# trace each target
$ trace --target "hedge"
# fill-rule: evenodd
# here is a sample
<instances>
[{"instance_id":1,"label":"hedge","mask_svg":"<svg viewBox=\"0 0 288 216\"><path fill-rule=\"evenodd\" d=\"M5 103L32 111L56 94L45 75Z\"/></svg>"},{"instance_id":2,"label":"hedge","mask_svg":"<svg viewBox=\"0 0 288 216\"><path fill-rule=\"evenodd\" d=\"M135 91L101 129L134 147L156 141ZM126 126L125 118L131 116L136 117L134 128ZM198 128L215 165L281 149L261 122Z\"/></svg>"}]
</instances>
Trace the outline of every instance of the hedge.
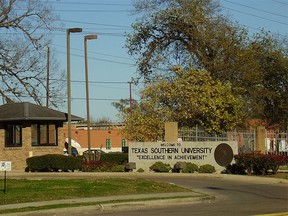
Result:
<instances>
[{"instance_id":1,"label":"hedge","mask_svg":"<svg viewBox=\"0 0 288 216\"><path fill-rule=\"evenodd\" d=\"M123 165L127 163L128 161L128 153L104 153L106 154L101 154L100 161L105 162L114 162L118 164L119 165Z\"/></svg>"},{"instance_id":2,"label":"hedge","mask_svg":"<svg viewBox=\"0 0 288 216\"><path fill-rule=\"evenodd\" d=\"M26 171L33 171L31 172L37 171L41 172L50 171L69 171L79 170L83 161L83 157L78 157L68 156L57 154L45 154L47 155L37 156L31 157L26 159L26 162L27 166Z\"/></svg>"}]
</instances>

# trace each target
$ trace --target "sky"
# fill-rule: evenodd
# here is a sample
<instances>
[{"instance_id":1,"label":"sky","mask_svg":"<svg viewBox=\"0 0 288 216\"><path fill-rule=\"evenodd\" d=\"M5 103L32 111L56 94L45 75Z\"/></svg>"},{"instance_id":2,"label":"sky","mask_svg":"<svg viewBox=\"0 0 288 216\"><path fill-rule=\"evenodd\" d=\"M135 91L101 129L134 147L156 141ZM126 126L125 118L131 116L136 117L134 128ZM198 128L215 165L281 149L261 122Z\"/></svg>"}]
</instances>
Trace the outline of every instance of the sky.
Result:
<instances>
[{"instance_id":1,"label":"sky","mask_svg":"<svg viewBox=\"0 0 288 216\"><path fill-rule=\"evenodd\" d=\"M55 55L60 64L61 69L66 71L67 67L67 61L66 34L65 29L78 27L84 30L80 33L71 33L70 37L71 59L71 95L72 101L71 106L72 114L85 118L87 117L86 110L85 74L84 53L84 35L96 34L98 39L87 41L88 53L88 62L90 107L90 121L96 121L102 119L108 119L114 122L118 122L117 114L117 110L110 104L124 98L129 98L130 93L129 86L129 82L133 77L137 77L135 62L133 58L129 56L125 47L125 33L132 32L131 25L137 17L129 15L129 11L133 8L131 0L84 0L80 1L76 0L48 0L52 5L59 20L58 24L62 24L62 30L53 33L53 40L51 48L52 55ZM288 36L288 0L220 0L221 5L224 13L229 15L233 21L237 21L241 25L246 26L251 33L259 32L259 29L263 28L284 37ZM139 87L132 85L132 98L138 99ZM67 106L60 110L67 113Z\"/></svg>"}]
</instances>

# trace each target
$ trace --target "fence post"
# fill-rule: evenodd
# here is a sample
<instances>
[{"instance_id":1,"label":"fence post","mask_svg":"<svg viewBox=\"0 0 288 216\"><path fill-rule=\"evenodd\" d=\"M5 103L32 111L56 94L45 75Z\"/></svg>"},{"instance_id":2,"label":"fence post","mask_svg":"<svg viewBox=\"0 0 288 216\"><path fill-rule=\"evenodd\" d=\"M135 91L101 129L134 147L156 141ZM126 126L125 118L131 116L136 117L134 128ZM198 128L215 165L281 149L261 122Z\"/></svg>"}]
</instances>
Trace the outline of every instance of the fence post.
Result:
<instances>
[{"instance_id":1,"label":"fence post","mask_svg":"<svg viewBox=\"0 0 288 216\"><path fill-rule=\"evenodd\" d=\"M266 152L265 145L266 131L265 127L261 126L258 126L256 129L256 148L255 150L265 154Z\"/></svg>"}]
</instances>

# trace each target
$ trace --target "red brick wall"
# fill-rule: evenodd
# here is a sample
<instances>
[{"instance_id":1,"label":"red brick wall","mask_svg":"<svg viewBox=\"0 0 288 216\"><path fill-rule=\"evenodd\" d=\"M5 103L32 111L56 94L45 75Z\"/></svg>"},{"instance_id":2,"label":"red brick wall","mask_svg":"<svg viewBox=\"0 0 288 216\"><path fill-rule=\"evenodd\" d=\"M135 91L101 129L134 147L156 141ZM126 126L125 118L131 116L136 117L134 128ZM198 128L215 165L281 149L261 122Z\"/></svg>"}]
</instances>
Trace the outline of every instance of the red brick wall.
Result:
<instances>
[{"instance_id":1,"label":"red brick wall","mask_svg":"<svg viewBox=\"0 0 288 216\"><path fill-rule=\"evenodd\" d=\"M109 129L105 129L101 130L97 129L91 129L90 132L91 148L97 148L106 151L106 139L110 139L111 141L111 146L112 150L117 150L122 148L122 139L124 139L123 135L121 133L121 129L119 128L113 128ZM77 142L81 145L81 148L88 148L88 134L87 130L80 129L76 129L76 125L72 125L72 133L71 138ZM64 138L68 138L68 128L65 124L63 128L64 132Z\"/></svg>"}]
</instances>

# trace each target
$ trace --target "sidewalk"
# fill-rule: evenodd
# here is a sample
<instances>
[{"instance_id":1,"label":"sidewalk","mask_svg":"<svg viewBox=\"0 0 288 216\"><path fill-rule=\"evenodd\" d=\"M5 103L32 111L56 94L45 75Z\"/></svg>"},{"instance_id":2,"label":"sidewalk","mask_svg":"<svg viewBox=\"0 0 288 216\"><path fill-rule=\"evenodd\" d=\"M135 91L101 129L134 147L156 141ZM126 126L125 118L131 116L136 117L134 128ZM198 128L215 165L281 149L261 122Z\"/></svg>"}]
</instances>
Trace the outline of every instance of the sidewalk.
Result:
<instances>
[{"instance_id":1,"label":"sidewalk","mask_svg":"<svg viewBox=\"0 0 288 216\"><path fill-rule=\"evenodd\" d=\"M105 210L118 206L118 209L122 205L127 205L129 204L134 206L143 207L148 205L152 205L154 206L179 204L179 203L183 204L189 202L189 203L194 202L203 202L207 200L212 200L215 198L208 196L202 194L194 192L180 192L178 193L170 193L148 194L122 195L117 196L101 197L82 198L47 201L39 202L23 203L3 205L0 205L0 210L13 209L18 209L23 208L34 207L47 206L52 205L67 204L72 205L70 204L89 203L96 203L92 206L99 210ZM73 209L78 208L85 208L88 206L74 207L72 206ZM152 200L145 200L143 199L154 199ZM131 200L136 200L132 202ZM19 215L19 213L16 214Z\"/></svg>"}]
</instances>

